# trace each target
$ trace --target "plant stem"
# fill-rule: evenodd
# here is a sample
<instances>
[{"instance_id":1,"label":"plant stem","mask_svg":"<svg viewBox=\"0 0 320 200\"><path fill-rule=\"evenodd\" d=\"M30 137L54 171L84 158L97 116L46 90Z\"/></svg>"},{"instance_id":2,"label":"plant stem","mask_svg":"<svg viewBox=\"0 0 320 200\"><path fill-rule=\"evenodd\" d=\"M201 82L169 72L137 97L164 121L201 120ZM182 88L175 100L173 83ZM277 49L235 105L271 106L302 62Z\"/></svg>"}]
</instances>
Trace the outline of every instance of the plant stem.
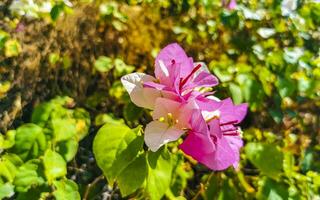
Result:
<instances>
[{"instance_id":1,"label":"plant stem","mask_svg":"<svg viewBox=\"0 0 320 200\"><path fill-rule=\"evenodd\" d=\"M89 184L88 185L86 188L85 192L83 196L83 200L88 200L88 196L92 187L97 184L97 183L103 179L105 178L103 177L105 176L101 175L99 176L93 180L94 181Z\"/></svg>"}]
</instances>

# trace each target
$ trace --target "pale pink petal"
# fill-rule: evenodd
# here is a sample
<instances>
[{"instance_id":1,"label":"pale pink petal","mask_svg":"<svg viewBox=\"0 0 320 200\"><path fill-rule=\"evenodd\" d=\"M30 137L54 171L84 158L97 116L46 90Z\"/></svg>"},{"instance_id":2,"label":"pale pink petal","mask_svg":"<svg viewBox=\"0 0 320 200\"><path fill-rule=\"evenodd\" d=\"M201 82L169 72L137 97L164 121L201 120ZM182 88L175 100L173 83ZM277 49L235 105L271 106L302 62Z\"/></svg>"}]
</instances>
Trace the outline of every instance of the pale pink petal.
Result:
<instances>
[{"instance_id":1,"label":"pale pink petal","mask_svg":"<svg viewBox=\"0 0 320 200\"><path fill-rule=\"evenodd\" d=\"M146 144L150 149L150 150L154 152L158 150L160 147L169 142L177 140L184 132L183 130L178 129L175 127L169 127L168 124L158 121L153 121L148 124L147 125L145 130L144 139Z\"/></svg>"},{"instance_id":2,"label":"pale pink petal","mask_svg":"<svg viewBox=\"0 0 320 200\"><path fill-rule=\"evenodd\" d=\"M133 73L123 76L121 79L122 84L129 94L132 102L138 106L150 109L153 109L156 98L160 97L161 95L160 91L157 90L152 88L144 88L142 84L143 82L154 81L155 79L154 77L141 73Z\"/></svg>"},{"instance_id":3,"label":"pale pink petal","mask_svg":"<svg viewBox=\"0 0 320 200\"><path fill-rule=\"evenodd\" d=\"M162 117L166 120L167 120L168 113L172 113L171 114L176 120L178 117L179 113L179 109L181 105L179 102L164 98L158 98L155 103L155 108L153 112L153 119L156 120Z\"/></svg>"}]
</instances>

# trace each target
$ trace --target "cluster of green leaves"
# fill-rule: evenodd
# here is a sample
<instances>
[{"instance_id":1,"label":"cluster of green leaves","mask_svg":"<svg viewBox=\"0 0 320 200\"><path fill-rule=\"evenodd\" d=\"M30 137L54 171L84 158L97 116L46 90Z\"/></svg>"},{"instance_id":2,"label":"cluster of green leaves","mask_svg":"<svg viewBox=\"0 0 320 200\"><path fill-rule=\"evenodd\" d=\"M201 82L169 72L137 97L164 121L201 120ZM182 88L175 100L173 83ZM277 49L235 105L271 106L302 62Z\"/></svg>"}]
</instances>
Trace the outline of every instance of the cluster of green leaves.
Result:
<instances>
[{"instance_id":1,"label":"cluster of green leaves","mask_svg":"<svg viewBox=\"0 0 320 200\"><path fill-rule=\"evenodd\" d=\"M38 18L46 19L52 22L55 22L59 17L61 15L64 13L68 14L73 12L72 7L72 3L68 0L47 0L43 1L29 0L23 0L19 1L16 1L12 2L9 9L10 9L11 13L13 16L17 16L19 18L23 16L31 19Z\"/></svg>"},{"instance_id":2,"label":"cluster of green leaves","mask_svg":"<svg viewBox=\"0 0 320 200\"><path fill-rule=\"evenodd\" d=\"M96 50L90 57L96 59L92 66L92 75L102 80L103 84L107 83L107 91L94 90L84 103L96 117L93 128L103 126L98 132L93 144L93 152L97 162L112 189L112 194L116 194L119 187L122 197L159 199L164 196L169 199L179 199L196 197L208 200L215 199L318 199L320 191L320 157L318 115L320 83L320 43L319 34L320 4L313 1L297 1L297 8L289 15L282 15L281 2L277 0L259 1L237 1L237 7L232 10L224 8L220 0L207 1L181 0L142 0L118 1L104 0L98 1L82 0L81 2L92 3L100 13L96 16L97 24L105 35L119 36L118 41L108 41L108 54L96 55ZM251 111L245 123L247 127L243 133L245 144L241 154L241 161L238 171L231 169L209 175L209 171L191 159L181 154L174 143L155 153L147 151L143 145L143 137L139 124L146 124L150 119L150 113L144 111L131 103L119 80L121 76L136 71L153 70L153 60L158 51L165 45L174 41L178 41L195 60L205 61L221 83L215 94L222 98L231 96L236 103L248 102ZM67 108L73 104L68 98L61 98L39 105L33 113L32 124L25 124L0 136L0 198L7 197L22 199L42 198L79 199L78 187L82 189L84 183L66 178L66 163L73 159L81 139L87 134L90 122L88 114L83 110ZM49 0L27 5L23 0L16 9L11 9L12 14L19 17L29 15L54 22L65 13L72 13L67 1L53 1ZM0 55L12 59L19 55L21 48L18 41L7 32L0 31ZM70 68L72 61L70 57L51 52L48 59L51 66L61 65L65 68ZM12 86L9 82L0 82L0 100ZM41 11L41 3L49 2L51 6L49 10ZM99 105L106 101L110 102L105 110L99 110ZM10 26L15 28L20 20L12 20ZM90 152L88 146L83 147ZM139 127L134 129L128 127Z\"/></svg>"},{"instance_id":3,"label":"cluster of green leaves","mask_svg":"<svg viewBox=\"0 0 320 200\"><path fill-rule=\"evenodd\" d=\"M122 197L125 197L133 193L138 190L138 192L134 195L146 198L158 200L166 194L172 198L175 198L175 194L172 190L175 188L179 191L179 185L186 186L186 180L190 177L185 171L174 167L184 158L178 155L171 154L165 146L156 152L146 151L143 147L144 140L141 134L141 125L134 129L131 129L124 124L118 121L111 121L99 129L93 143L93 150L98 166L102 169L103 173L107 179L110 186L114 185L115 181L120 189ZM173 176L180 177L176 179L172 179ZM172 185L176 186L171 188Z\"/></svg>"},{"instance_id":4,"label":"cluster of green leaves","mask_svg":"<svg viewBox=\"0 0 320 200\"><path fill-rule=\"evenodd\" d=\"M0 199L14 196L15 199L45 199L51 197L62 200L69 199L80 199L77 185L73 180L66 178L67 172L67 163L71 161L75 156L77 152L79 141L85 137L88 133L90 125L90 118L89 113L80 108L71 109L74 105L73 99L66 97L58 97L48 102L37 105L32 114L31 123L27 123L20 126L15 130L8 130L5 135L0 135Z\"/></svg>"}]
</instances>

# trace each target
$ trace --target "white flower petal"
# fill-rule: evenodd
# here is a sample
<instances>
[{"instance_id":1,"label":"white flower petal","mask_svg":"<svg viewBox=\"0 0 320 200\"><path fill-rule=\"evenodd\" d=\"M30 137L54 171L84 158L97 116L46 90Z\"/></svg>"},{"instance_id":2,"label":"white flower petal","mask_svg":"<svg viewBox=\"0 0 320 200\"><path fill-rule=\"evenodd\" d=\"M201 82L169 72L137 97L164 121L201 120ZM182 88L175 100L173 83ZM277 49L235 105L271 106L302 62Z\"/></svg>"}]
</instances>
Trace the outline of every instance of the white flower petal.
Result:
<instances>
[{"instance_id":1,"label":"white flower petal","mask_svg":"<svg viewBox=\"0 0 320 200\"><path fill-rule=\"evenodd\" d=\"M146 145L154 152L158 150L160 147L169 142L177 140L184 132L183 130L178 129L175 127L169 127L168 124L158 121L153 121L146 125L145 133L144 137Z\"/></svg>"},{"instance_id":2,"label":"white flower petal","mask_svg":"<svg viewBox=\"0 0 320 200\"><path fill-rule=\"evenodd\" d=\"M121 79L123 85L129 94L132 102L138 106L150 109L154 109L155 99L161 96L160 91L157 90L153 88L144 88L143 86L143 82L152 81L156 80L155 79L154 77L147 75L143 73L134 73L123 76Z\"/></svg>"}]
</instances>

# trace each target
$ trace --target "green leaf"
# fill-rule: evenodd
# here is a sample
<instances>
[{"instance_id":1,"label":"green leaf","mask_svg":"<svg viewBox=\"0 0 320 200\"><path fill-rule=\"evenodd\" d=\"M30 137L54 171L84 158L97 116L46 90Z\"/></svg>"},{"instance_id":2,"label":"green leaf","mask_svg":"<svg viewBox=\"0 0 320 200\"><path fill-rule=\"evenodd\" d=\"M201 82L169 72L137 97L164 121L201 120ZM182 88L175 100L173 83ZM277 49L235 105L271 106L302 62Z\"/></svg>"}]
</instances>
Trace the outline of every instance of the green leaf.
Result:
<instances>
[{"instance_id":1,"label":"green leaf","mask_svg":"<svg viewBox=\"0 0 320 200\"><path fill-rule=\"evenodd\" d=\"M225 179L224 181L223 179L222 189L220 191L217 199L220 200L224 200L237 199L237 190L236 192L235 187L233 182L230 178L229 180Z\"/></svg>"},{"instance_id":2,"label":"green leaf","mask_svg":"<svg viewBox=\"0 0 320 200\"><path fill-rule=\"evenodd\" d=\"M66 163L62 156L56 152L53 151L49 149L45 152L45 154L43 158L43 162L45 170L45 175L50 185L51 182L57 178L64 177L67 173L67 168Z\"/></svg>"},{"instance_id":3,"label":"green leaf","mask_svg":"<svg viewBox=\"0 0 320 200\"><path fill-rule=\"evenodd\" d=\"M26 192L19 192L16 199L19 200L34 200L47 199L46 197L50 196L51 190L48 185L45 184L38 187L32 187Z\"/></svg>"},{"instance_id":4,"label":"green leaf","mask_svg":"<svg viewBox=\"0 0 320 200\"><path fill-rule=\"evenodd\" d=\"M248 143L245 147L245 152L248 158L257 168L261 170L261 172L268 176L272 178L278 178L282 170L283 160L283 156L282 151L278 150L277 146L271 144L255 143Z\"/></svg>"},{"instance_id":5,"label":"green leaf","mask_svg":"<svg viewBox=\"0 0 320 200\"><path fill-rule=\"evenodd\" d=\"M111 58L109 57L104 56L100 56L95 62L94 65L95 69L100 72L106 72L110 71L113 67L113 62Z\"/></svg>"},{"instance_id":6,"label":"green leaf","mask_svg":"<svg viewBox=\"0 0 320 200\"><path fill-rule=\"evenodd\" d=\"M50 115L52 111L55 107L51 102L46 102L48 103L43 103L36 106L34 109L32 113L31 122L43 127L46 123L50 117Z\"/></svg>"},{"instance_id":7,"label":"green leaf","mask_svg":"<svg viewBox=\"0 0 320 200\"><path fill-rule=\"evenodd\" d=\"M7 149L12 147L12 145L13 147L15 143L15 139L16 131L14 130L10 130L8 131L7 131L5 135L0 134L0 149Z\"/></svg>"},{"instance_id":8,"label":"green leaf","mask_svg":"<svg viewBox=\"0 0 320 200\"><path fill-rule=\"evenodd\" d=\"M5 41L9 38L9 34L8 33L1 30L0 31L0 50L4 47Z\"/></svg>"},{"instance_id":9,"label":"green leaf","mask_svg":"<svg viewBox=\"0 0 320 200\"><path fill-rule=\"evenodd\" d=\"M32 187L38 186L43 184L45 181L43 177L41 177L40 172L40 160L36 159L32 159L34 160L30 160L18 168L15 179L14 180L14 184L16 188L16 191L21 192L25 192L29 190Z\"/></svg>"},{"instance_id":10,"label":"green leaf","mask_svg":"<svg viewBox=\"0 0 320 200\"><path fill-rule=\"evenodd\" d=\"M0 182L0 199L4 199L5 197L9 198L13 196L15 194L14 190L14 186L10 183L8 182L4 184L1 184Z\"/></svg>"},{"instance_id":11,"label":"green leaf","mask_svg":"<svg viewBox=\"0 0 320 200\"><path fill-rule=\"evenodd\" d=\"M62 12L64 8L64 4L62 2L61 4L57 4L51 9L50 14L52 20L55 21L56 21Z\"/></svg>"},{"instance_id":12,"label":"green leaf","mask_svg":"<svg viewBox=\"0 0 320 200\"><path fill-rule=\"evenodd\" d=\"M98 165L102 170L104 174L107 178L110 185L112 185L115 179L136 157L138 153L142 148L143 142L143 137L138 135L133 131L124 125L106 124L99 130L94 140L93 145L93 151Z\"/></svg>"},{"instance_id":13,"label":"green leaf","mask_svg":"<svg viewBox=\"0 0 320 200\"><path fill-rule=\"evenodd\" d=\"M287 79L282 77L278 77L278 78L275 84L278 89L279 93L282 98L292 96L294 92L296 89L296 83L292 80Z\"/></svg>"},{"instance_id":14,"label":"green leaf","mask_svg":"<svg viewBox=\"0 0 320 200\"><path fill-rule=\"evenodd\" d=\"M10 39L5 42L5 56L7 57L11 57L18 56L21 51L21 47L18 41L14 39Z\"/></svg>"},{"instance_id":15,"label":"green leaf","mask_svg":"<svg viewBox=\"0 0 320 200\"><path fill-rule=\"evenodd\" d=\"M162 197L170 187L172 173L173 167L171 159L167 152L166 152L164 148L161 149L156 152L148 152L148 175L146 185L146 189L147 193L151 200L157 200L162 198Z\"/></svg>"},{"instance_id":16,"label":"green leaf","mask_svg":"<svg viewBox=\"0 0 320 200\"><path fill-rule=\"evenodd\" d=\"M287 200L289 197L288 188L290 188L286 184L272 180L272 179L267 178L263 180L262 180L260 185L262 185L259 189L258 193L257 194L257 199L266 200Z\"/></svg>"},{"instance_id":17,"label":"green leaf","mask_svg":"<svg viewBox=\"0 0 320 200\"><path fill-rule=\"evenodd\" d=\"M124 120L122 119L118 119L113 116L111 112L110 114L100 114L96 116L95 120L95 124L96 126L100 126L105 124L109 124L122 125L124 124Z\"/></svg>"},{"instance_id":18,"label":"green leaf","mask_svg":"<svg viewBox=\"0 0 320 200\"><path fill-rule=\"evenodd\" d=\"M142 154L126 167L118 176L117 181L118 179L118 183L122 196L124 197L134 192L143 185L144 182L147 176L147 170L146 155Z\"/></svg>"},{"instance_id":19,"label":"green leaf","mask_svg":"<svg viewBox=\"0 0 320 200\"><path fill-rule=\"evenodd\" d=\"M77 152L78 148L78 143L75 139L71 139L69 140L60 142L56 145L56 149L59 154L68 162L72 160L75 156Z\"/></svg>"},{"instance_id":20,"label":"green leaf","mask_svg":"<svg viewBox=\"0 0 320 200\"><path fill-rule=\"evenodd\" d=\"M16 160L11 156L5 155L1 157L0 162L0 182L3 177L6 181L13 182L15 176L17 172L17 166L14 164L19 164L21 163L16 163Z\"/></svg>"},{"instance_id":21,"label":"green leaf","mask_svg":"<svg viewBox=\"0 0 320 200\"><path fill-rule=\"evenodd\" d=\"M143 112L143 109L139 107L138 107L132 103L131 102L125 105L127 106L124 107L123 114L125 119L129 122L131 122L139 119L141 116Z\"/></svg>"},{"instance_id":22,"label":"green leaf","mask_svg":"<svg viewBox=\"0 0 320 200\"><path fill-rule=\"evenodd\" d=\"M117 77L130 73L134 71L135 67L130 65L127 65L122 59L116 58L114 61L115 68L114 72L114 76Z\"/></svg>"},{"instance_id":23,"label":"green leaf","mask_svg":"<svg viewBox=\"0 0 320 200\"><path fill-rule=\"evenodd\" d=\"M54 65L59 61L60 57L58 53L50 53L49 56L49 63L53 65Z\"/></svg>"},{"instance_id":24,"label":"green leaf","mask_svg":"<svg viewBox=\"0 0 320 200\"><path fill-rule=\"evenodd\" d=\"M42 128L34 124L25 124L21 126L16 130L15 142L15 146L14 144L13 148L9 150L18 155L24 160L33 159L31 158L36 158L43 154L47 146L47 144L45 136L43 132Z\"/></svg>"},{"instance_id":25,"label":"green leaf","mask_svg":"<svg viewBox=\"0 0 320 200\"><path fill-rule=\"evenodd\" d=\"M242 103L243 99L241 88L238 85L231 83L229 85L229 89L231 93L232 97L233 100L235 104L239 104Z\"/></svg>"},{"instance_id":26,"label":"green leaf","mask_svg":"<svg viewBox=\"0 0 320 200\"><path fill-rule=\"evenodd\" d=\"M74 119L56 118L51 120L52 124L53 131L56 143L57 142L67 140L75 136L77 132L76 130L76 126L75 121Z\"/></svg>"},{"instance_id":27,"label":"green leaf","mask_svg":"<svg viewBox=\"0 0 320 200\"><path fill-rule=\"evenodd\" d=\"M75 182L71 180L66 179L64 180L54 181L53 184L55 188L55 190L53 193L54 196L56 200L80 200L80 195L78 191L78 187L76 183Z\"/></svg>"},{"instance_id":28,"label":"green leaf","mask_svg":"<svg viewBox=\"0 0 320 200\"><path fill-rule=\"evenodd\" d=\"M294 171L294 167L295 167L294 163L295 163L294 155L291 153L288 152L284 153L283 165L283 169L287 177L291 177L293 175Z\"/></svg>"},{"instance_id":29,"label":"green leaf","mask_svg":"<svg viewBox=\"0 0 320 200\"><path fill-rule=\"evenodd\" d=\"M83 139L83 138L89 134L89 129L91 124L90 113L85 110L81 108L76 108L73 113L73 117L76 119L76 123L77 139L79 141Z\"/></svg>"}]
</instances>

